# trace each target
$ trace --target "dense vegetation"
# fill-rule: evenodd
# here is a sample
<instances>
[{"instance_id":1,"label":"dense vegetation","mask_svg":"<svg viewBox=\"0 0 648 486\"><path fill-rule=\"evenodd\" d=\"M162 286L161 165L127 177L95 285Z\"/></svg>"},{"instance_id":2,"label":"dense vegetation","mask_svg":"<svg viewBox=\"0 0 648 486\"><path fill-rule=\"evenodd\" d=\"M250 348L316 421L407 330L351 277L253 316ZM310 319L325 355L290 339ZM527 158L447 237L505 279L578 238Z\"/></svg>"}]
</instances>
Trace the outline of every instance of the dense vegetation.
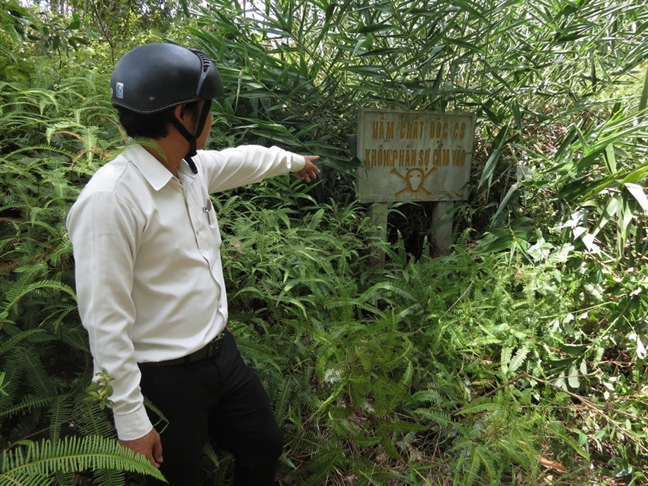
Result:
<instances>
[{"instance_id":1,"label":"dense vegetation","mask_svg":"<svg viewBox=\"0 0 648 486\"><path fill-rule=\"evenodd\" d=\"M63 222L68 209L92 173L126 143L108 101L108 77L115 59L141 42L168 40L203 48L218 64L228 95L214 110L213 149L241 143L277 144L295 151L322 155L323 178L314 188L287 177L214 197L224 235L223 254L231 304L231 325L243 352L261 375L287 438L279 485L646 484L648 473L648 381L646 377L648 286L645 192L648 80L646 76L648 7L637 0L518 0L438 1L298 0L178 2L50 2L47 11L4 0L0 15L0 396L0 484L120 484L156 470L117 445L109 420L109 376L88 388L93 373L85 335L76 311L71 250ZM456 208L454 247L441 255L427 236L430 204L392 206L389 241L381 242L354 190L355 161L348 143L360 107L470 112L477 116L476 145L469 199ZM228 484L231 459L208 444L204 472L206 484Z\"/></svg>"}]
</instances>

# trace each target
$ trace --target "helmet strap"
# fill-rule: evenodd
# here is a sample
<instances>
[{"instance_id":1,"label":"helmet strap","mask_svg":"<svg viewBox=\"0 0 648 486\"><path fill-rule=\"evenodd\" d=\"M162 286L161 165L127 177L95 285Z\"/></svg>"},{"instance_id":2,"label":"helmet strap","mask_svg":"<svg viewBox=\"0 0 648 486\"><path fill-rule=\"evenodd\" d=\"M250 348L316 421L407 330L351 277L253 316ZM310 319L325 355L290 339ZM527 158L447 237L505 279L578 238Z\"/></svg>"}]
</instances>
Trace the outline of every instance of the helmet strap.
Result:
<instances>
[{"instance_id":1,"label":"helmet strap","mask_svg":"<svg viewBox=\"0 0 648 486\"><path fill-rule=\"evenodd\" d=\"M200 114L197 128L195 134L192 135L186 128L173 114L169 113L168 114L167 118L170 122L189 143L190 145L188 153L184 157L184 159L187 163L194 174L198 172L195 164L192 159L197 154L196 145L197 139L201 134L204 128L208 114L209 114L211 106L211 100L209 99L204 102L202 110Z\"/></svg>"}]
</instances>

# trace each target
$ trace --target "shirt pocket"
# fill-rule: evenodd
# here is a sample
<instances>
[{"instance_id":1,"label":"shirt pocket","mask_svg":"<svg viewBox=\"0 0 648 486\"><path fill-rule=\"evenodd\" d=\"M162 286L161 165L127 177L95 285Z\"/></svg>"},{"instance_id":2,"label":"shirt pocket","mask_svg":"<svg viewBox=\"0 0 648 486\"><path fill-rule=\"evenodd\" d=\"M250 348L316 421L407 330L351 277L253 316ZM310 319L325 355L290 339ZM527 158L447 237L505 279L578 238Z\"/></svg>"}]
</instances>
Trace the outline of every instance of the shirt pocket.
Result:
<instances>
[{"instance_id":1,"label":"shirt pocket","mask_svg":"<svg viewBox=\"0 0 648 486\"><path fill-rule=\"evenodd\" d=\"M211 229L218 229L218 225L216 217L216 212L210 197L206 197L206 199L202 208L203 216L207 225Z\"/></svg>"},{"instance_id":2,"label":"shirt pocket","mask_svg":"<svg viewBox=\"0 0 648 486\"><path fill-rule=\"evenodd\" d=\"M212 243L216 249L220 247L221 243L221 238L220 231L215 209L210 198L207 198L203 211L204 212L203 217L205 218Z\"/></svg>"}]
</instances>

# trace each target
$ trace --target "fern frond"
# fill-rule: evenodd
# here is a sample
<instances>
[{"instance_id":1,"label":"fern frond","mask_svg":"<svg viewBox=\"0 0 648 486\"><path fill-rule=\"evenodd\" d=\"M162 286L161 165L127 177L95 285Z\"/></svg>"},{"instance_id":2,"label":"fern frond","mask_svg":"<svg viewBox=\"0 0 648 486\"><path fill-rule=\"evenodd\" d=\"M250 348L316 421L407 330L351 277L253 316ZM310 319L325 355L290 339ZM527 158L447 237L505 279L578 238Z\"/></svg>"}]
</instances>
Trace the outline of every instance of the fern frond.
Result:
<instances>
[{"instance_id":1,"label":"fern frond","mask_svg":"<svg viewBox=\"0 0 648 486\"><path fill-rule=\"evenodd\" d=\"M161 433L165 429L169 422L169 421L160 409L153 404L147 397L144 397L144 403L147 408L155 413L159 419L158 421L153 424L156 429Z\"/></svg>"},{"instance_id":2,"label":"fern frond","mask_svg":"<svg viewBox=\"0 0 648 486\"><path fill-rule=\"evenodd\" d=\"M65 149L45 144L40 144L26 147L22 147L19 149L17 149L6 155L9 157L25 152L30 153L36 151L47 151L60 154L71 159L75 159L76 154Z\"/></svg>"},{"instance_id":3,"label":"fern frond","mask_svg":"<svg viewBox=\"0 0 648 486\"><path fill-rule=\"evenodd\" d=\"M213 446L210 442L207 442L203 448L203 453L216 468L220 468L220 462L218 458L218 456Z\"/></svg>"},{"instance_id":4,"label":"fern frond","mask_svg":"<svg viewBox=\"0 0 648 486\"><path fill-rule=\"evenodd\" d=\"M35 334L46 332L42 329L37 329L28 329L10 337L0 344L0 355L2 355L8 351L14 349L17 344Z\"/></svg>"},{"instance_id":5,"label":"fern frond","mask_svg":"<svg viewBox=\"0 0 648 486\"><path fill-rule=\"evenodd\" d=\"M417 298L413 295L403 288L392 283L381 282L374 285L366 291L360 296L360 300L364 301L368 300L378 293L381 290L398 295L400 297L409 302L416 302Z\"/></svg>"},{"instance_id":6,"label":"fern frond","mask_svg":"<svg viewBox=\"0 0 648 486\"><path fill-rule=\"evenodd\" d=\"M421 417L436 423L442 426L447 426L452 424L452 419L449 413L441 411L429 409L417 409L412 412L413 414Z\"/></svg>"},{"instance_id":7,"label":"fern frond","mask_svg":"<svg viewBox=\"0 0 648 486\"><path fill-rule=\"evenodd\" d=\"M473 449L474 457L475 459L479 459L481 466L486 472L492 484L496 484L494 480L498 474L493 453L488 450L482 446L478 446Z\"/></svg>"},{"instance_id":8,"label":"fern frond","mask_svg":"<svg viewBox=\"0 0 648 486\"><path fill-rule=\"evenodd\" d=\"M274 414L279 425L281 426L286 418L288 409L291 403L291 399L294 394L296 384L293 377L287 377L280 386L276 387L273 394L273 408Z\"/></svg>"},{"instance_id":9,"label":"fern frond","mask_svg":"<svg viewBox=\"0 0 648 486\"><path fill-rule=\"evenodd\" d=\"M123 447L115 440L97 436L88 436L83 438L73 437L66 437L61 441L54 443L48 440L29 444L26 448L19 446L2 453L0 457L0 482L6 481L10 482L16 478L27 477L38 480L49 476L55 471L72 472L90 469L106 469L121 470L150 475L159 479L163 479L162 474L142 455L137 455L131 450Z\"/></svg>"},{"instance_id":10,"label":"fern frond","mask_svg":"<svg viewBox=\"0 0 648 486\"><path fill-rule=\"evenodd\" d=\"M73 289L68 285L56 280L44 280L36 282L28 283L28 279L21 279L7 292L5 304L7 310L11 308L23 297L29 293L43 289L50 289L64 292L71 296L76 302L76 295Z\"/></svg>"},{"instance_id":11,"label":"fern frond","mask_svg":"<svg viewBox=\"0 0 648 486\"><path fill-rule=\"evenodd\" d=\"M0 274L8 274L12 272L22 264L22 259L18 258L6 260L0 263Z\"/></svg>"},{"instance_id":12,"label":"fern frond","mask_svg":"<svg viewBox=\"0 0 648 486\"><path fill-rule=\"evenodd\" d=\"M489 411L497 411L501 409L502 405L498 403L490 402L481 402L478 400L463 407L454 412L459 415L477 414Z\"/></svg>"},{"instance_id":13,"label":"fern frond","mask_svg":"<svg viewBox=\"0 0 648 486\"><path fill-rule=\"evenodd\" d=\"M77 482L74 474L68 474L56 471L54 474L54 483L57 486L77 486L78 482ZM101 484L103 483L98 483Z\"/></svg>"},{"instance_id":14,"label":"fern frond","mask_svg":"<svg viewBox=\"0 0 648 486\"><path fill-rule=\"evenodd\" d=\"M88 351L87 335L86 331L78 323L76 326L72 326L68 321L66 326L61 326L60 323L64 317L77 310L77 306L68 306L61 310L62 313L61 320L58 319L51 324L55 331L60 332L61 338L64 343L75 349L82 351Z\"/></svg>"},{"instance_id":15,"label":"fern frond","mask_svg":"<svg viewBox=\"0 0 648 486\"><path fill-rule=\"evenodd\" d=\"M19 403L0 412L0 417L11 417L21 412L29 411L47 406L56 400L59 395L55 395L42 397L42 396L27 395L23 396L21 401Z\"/></svg>"},{"instance_id":16,"label":"fern frond","mask_svg":"<svg viewBox=\"0 0 648 486\"><path fill-rule=\"evenodd\" d=\"M20 386L22 383L25 372L25 367L20 358L22 354L22 350L14 347L9 353L3 364L5 376L5 379L3 389L5 393L0 394L0 411L3 411L10 407L18 398L16 395Z\"/></svg>"},{"instance_id":17,"label":"fern frond","mask_svg":"<svg viewBox=\"0 0 648 486\"><path fill-rule=\"evenodd\" d=\"M513 373L517 371L524 363L530 351L529 347L525 345L518 350L515 355L510 361L508 365L509 371Z\"/></svg>"},{"instance_id":18,"label":"fern frond","mask_svg":"<svg viewBox=\"0 0 648 486\"><path fill-rule=\"evenodd\" d=\"M503 346L501 350L501 367L503 376L507 375L512 354L512 348L509 346Z\"/></svg>"},{"instance_id":19,"label":"fern frond","mask_svg":"<svg viewBox=\"0 0 648 486\"><path fill-rule=\"evenodd\" d=\"M306 465L296 471L301 475L306 475L307 479L301 484L304 486L320 486L326 483L327 477L338 467L347 462L341 447L333 447L331 443L328 448L316 454L314 458L309 461Z\"/></svg>"},{"instance_id":20,"label":"fern frond","mask_svg":"<svg viewBox=\"0 0 648 486\"><path fill-rule=\"evenodd\" d=\"M419 402L430 402L436 405L440 405L445 403L445 399L435 390L428 389L426 390L422 390L417 392L412 395L412 400Z\"/></svg>"},{"instance_id":21,"label":"fern frond","mask_svg":"<svg viewBox=\"0 0 648 486\"><path fill-rule=\"evenodd\" d=\"M93 471L93 480L92 484L100 486L124 486L125 482L125 471L121 470L109 469L103 469L99 470Z\"/></svg>"},{"instance_id":22,"label":"fern frond","mask_svg":"<svg viewBox=\"0 0 648 486\"><path fill-rule=\"evenodd\" d=\"M296 383L296 390L299 402L304 409L309 412L315 411L319 402L317 397L309 387L309 383L313 378L314 369L310 368L304 372L302 380Z\"/></svg>"},{"instance_id":23,"label":"fern frond","mask_svg":"<svg viewBox=\"0 0 648 486\"><path fill-rule=\"evenodd\" d=\"M41 360L41 355L36 352L32 346L24 349L23 359L25 363L26 376L28 381L41 396L46 396L53 395L55 391L52 381L49 377Z\"/></svg>"},{"instance_id":24,"label":"fern frond","mask_svg":"<svg viewBox=\"0 0 648 486\"><path fill-rule=\"evenodd\" d=\"M56 399L50 408L48 414L50 425L50 439L53 443L57 443L60 438L61 426L69 421L71 417L74 403L68 396L61 396Z\"/></svg>"},{"instance_id":25,"label":"fern frond","mask_svg":"<svg viewBox=\"0 0 648 486\"><path fill-rule=\"evenodd\" d=\"M545 425L545 429L549 435L553 435L554 437L568 445L572 450L586 460L589 461L590 457L588 451L583 448L574 438L570 436L570 430L566 428L566 423L551 421Z\"/></svg>"},{"instance_id":26,"label":"fern frond","mask_svg":"<svg viewBox=\"0 0 648 486\"><path fill-rule=\"evenodd\" d=\"M89 402L84 395L77 395L73 413L75 418L74 423L75 428L82 434L88 436L95 435L105 437L113 437L115 434L114 428L109 418L107 410L100 408L99 403L95 401Z\"/></svg>"},{"instance_id":27,"label":"fern frond","mask_svg":"<svg viewBox=\"0 0 648 486\"><path fill-rule=\"evenodd\" d=\"M266 345L259 343L257 344L246 341L237 344L242 354L248 359L254 362L258 367L259 363L272 367L281 373L282 367L276 362L276 355Z\"/></svg>"}]
</instances>

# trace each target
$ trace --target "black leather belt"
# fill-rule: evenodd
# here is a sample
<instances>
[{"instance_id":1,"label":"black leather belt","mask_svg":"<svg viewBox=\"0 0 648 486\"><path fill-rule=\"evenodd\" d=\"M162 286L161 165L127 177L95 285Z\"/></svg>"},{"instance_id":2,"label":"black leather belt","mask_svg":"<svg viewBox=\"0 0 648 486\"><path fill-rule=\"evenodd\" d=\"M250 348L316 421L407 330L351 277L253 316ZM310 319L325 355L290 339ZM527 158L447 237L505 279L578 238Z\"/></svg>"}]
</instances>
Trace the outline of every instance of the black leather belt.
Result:
<instances>
[{"instance_id":1,"label":"black leather belt","mask_svg":"<svg viewBox=\"0 0 648 486\"><path fill-rule=\"evenodd\" d=\"M184 357L164 361L139 363L139 366L150 367L165 366L186 364L210 358L219 354L223 346L225 331L220 333L220 334L204 347Z\"/></svg>"}]
</instances>

